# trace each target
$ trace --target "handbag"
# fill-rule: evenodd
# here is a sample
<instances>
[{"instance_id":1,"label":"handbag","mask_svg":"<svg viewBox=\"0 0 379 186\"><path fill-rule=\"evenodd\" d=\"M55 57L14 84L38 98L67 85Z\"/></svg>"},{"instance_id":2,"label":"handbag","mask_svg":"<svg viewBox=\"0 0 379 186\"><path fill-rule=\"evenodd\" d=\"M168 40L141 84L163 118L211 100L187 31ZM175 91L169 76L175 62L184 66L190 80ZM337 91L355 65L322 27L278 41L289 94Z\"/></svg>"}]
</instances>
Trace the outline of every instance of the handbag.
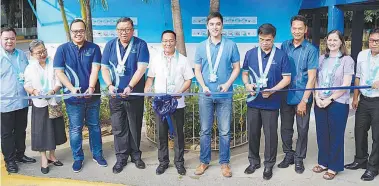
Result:
<instances>
[{"instance_id":1,"label":"handbag","mask_svg":"<svg viewBox=\"0 0 379 186\"><path fill-rule=\"evenodd\" d=\"M50 105L49 103L48 108L48 110L49 118L52 119L58 118L63 116L62 103L63 102L59 102L59 103L56 104L58 105Z\"/></svg>"}]
</instances>

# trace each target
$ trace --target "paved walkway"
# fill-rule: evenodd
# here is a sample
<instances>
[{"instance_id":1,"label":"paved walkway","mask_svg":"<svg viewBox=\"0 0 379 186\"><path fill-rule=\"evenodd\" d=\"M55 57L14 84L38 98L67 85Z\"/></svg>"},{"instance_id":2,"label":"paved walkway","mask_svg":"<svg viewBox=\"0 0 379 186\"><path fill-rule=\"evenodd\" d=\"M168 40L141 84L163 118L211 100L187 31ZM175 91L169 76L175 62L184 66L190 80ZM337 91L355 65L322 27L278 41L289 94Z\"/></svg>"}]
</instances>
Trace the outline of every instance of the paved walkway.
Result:
<instances>
[{"instance_id":1,"label":"paved walkway","mask_svg":"<svg viewBox=\"0 0 379 186\"><path fill-rule=\"evenodd\" d=\"M110 165L107 167L100 167L93 161L89 152L88 140L85 140L83 145L86 157L83 170L79 173L74 173L71 168L72 163L71 152L68 143L58 147L57 152L57 156L65 165L61 167L50 166L50 173L44 176L40 171L40 161L38 153L30 151L30 140L27 141L28 148L27 155L34 156L39 161L35 164L20 164L20 170L19 174L6 175L4 166L2 164L2 176L1 181L2 185L22 186L59 185L110 185L114 184L129 185L162 185L166 186L191 185L268 185L339 185L343 186L356 185L379 185L379 176L373 182L364 182L360 180L360 176L364 173L364 170L350 171L352 170L346 170L337 175L335 179L331 181L327 181L322 178L322 174L313 173L311 170L317 161L317 151L314 116L312 117L309 132L309 142L307 158L304 163L306 168L305 172L300 175L295 173L293 165L286 169L280 169L275 166L272 179L267 181L262 178L263 168L261 168L251 175L243 174L244 170L248 164L247 157L247 145L232 149L231 165L233 173L233 178L225 178L221 176L220 167L217 160L217 152L213 152L211 166L203 176L195 176L193 173L199 162L199 153L191 151L185 152L185 166L187 169L187 176L182 176L178 175L173 165L162 175L159 176L155 175L155 170L158 164L157 155L157 149L154 144L149 142L144 136L141 143L142 157L148 167L144 170L138 169L130 162L121 173L116 175L112 173L112 167L116 160L113 148L113 136L108 136L103 138L103 144L104 155ZM345 163L352 161L354 154L354 115L349 117L345 139ZM279 145L277 161L281 161L283 157L281 146L281 142L279 139ZM171 149L170 154L171 160L173 160L173 152ZM261 149L263 153L264 144L262 140ZM260 157L264 158L262 152ZM30 139L29 134L27 139Z\"/></svg>"}]
</instances>

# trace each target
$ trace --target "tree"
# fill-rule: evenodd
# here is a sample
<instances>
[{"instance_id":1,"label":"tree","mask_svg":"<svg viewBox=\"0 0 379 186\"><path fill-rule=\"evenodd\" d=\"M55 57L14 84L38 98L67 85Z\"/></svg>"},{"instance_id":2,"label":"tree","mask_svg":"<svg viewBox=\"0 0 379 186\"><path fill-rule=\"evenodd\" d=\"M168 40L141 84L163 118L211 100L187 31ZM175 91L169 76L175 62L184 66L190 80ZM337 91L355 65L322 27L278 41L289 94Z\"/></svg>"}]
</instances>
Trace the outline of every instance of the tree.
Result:
<instances>
[{"instance_id":1,"label":"tree","mask_svg":"<svg viewBox=\"0 0 379 186\"><path fill-rule=\"evenodd\" d=\"M64 1L62 0L58 0L58 1L60 8L62 18L64 27L66 34L67 41L71 41L70 32L67 19L64 7Z\"/></svg>"},{"instance_id":2,"label":"tree","mask_svg":"<svg viewBox=\"0 0 379 186\"><path fill-rule=\"evenodd\" d=\"M186 51L185 43L184 38L184 34L182 24L181 10L180 7L179 0L171 0L172 18L173 20L174 30L177 36L177 42L176 47L177 49L182 55L187 56Z\"/></svg>"},{"instance_id":3,"label":"tree","mask_svg":"<svg viewBox=\"0 0 379 186\"><path fill-rule=\"evenodd\" d=\"M87 26L86 30L86 37L88 41L93 42L93 37L92 18L92 10L98 6L100 6L104 9L102 10L108 10L108 4L107 0L93 0L95 1L87 0L79 0L80 5L81 9L81 13L83 21L85 22Z\"/></svg>"},{"instance_id":4,"label":"tree","mask_svg":"<svg viewBox=\"0 0 379 186\"><path fill-rule=\"evenodd\" d=\"M220 8L220 1L218 0L210 0L210 12L219 12Z\"/></svg>"}]
</instances>

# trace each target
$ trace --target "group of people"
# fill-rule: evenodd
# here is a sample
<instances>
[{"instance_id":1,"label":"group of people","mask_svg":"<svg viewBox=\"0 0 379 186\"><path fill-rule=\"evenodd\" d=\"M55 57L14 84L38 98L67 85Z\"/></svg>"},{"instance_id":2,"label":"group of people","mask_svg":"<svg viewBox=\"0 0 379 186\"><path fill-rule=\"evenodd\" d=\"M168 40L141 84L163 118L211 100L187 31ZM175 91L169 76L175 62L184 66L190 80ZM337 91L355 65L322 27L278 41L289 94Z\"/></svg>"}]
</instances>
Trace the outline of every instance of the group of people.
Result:
<instances>
[{"instance_id":1,"label":"group of people","mask_svg":"<svg viewBox=\"0 0 379 186\"><path fill-rule=\"evenodd\" d=\"M74 161L72 168L74 172L80 172L83 167L82 132L84 124L88 126L90 146L93 159L99 166L107 167L107 161L103 158L101 133L99 119L100 97L91 94L101 92L98 77L100 69L111 98L109 104L116 159L112 173L120 173L127 164L129 157L138 169L145 169L145 164L141 157L140 145L144 106L144 97L128 95L132 93L168 93L179 94L188 90L194 77L200 85L199 104L200 122L200 164L193 174L202 175L209 166L211 159L211 133L215 115L219 133L219 162L221 166L221 174L226 177L232 177L230 162L230 127L232 115L232 99L233 83L240 73L240 55L236 43L222 35L223 25L223 16L218 12L211 12L207 18L208 38L199 44L196 50L194 72L187 58L176 50L176 33L170 30L164 31L161 36L162 51L150 60L149 51L145 41L135 36L133 22L130 18L120 18L115 25L118 37L108 41L102 53L98 45L85 40L86 25L81 19L75 19L70 25L71 41L58 47L53 60L49 58L44 43L39 40L31 41L29 49L33 60L29 61L21 50L15 49L16 33L13 28L2 28L1 33L1 96L8 97L39 95L72 94L70 98L64 100L69 121L69 139ZM326 39L327 48L326 53L320 56L317 49L303 37L307 31L307 20L302 15L296 15L290 20L292 39L283 42L280 50L274 44L277 29L271 24L263 24L258 28L259 46L248 51L244 57L242 77L244 85L249 93L247 100L247 121L249 145L248 166L245 170L245 174L251 174L261 167L261 159L259 153L262 126L265 140L263 179L269 180L272 176L277 154L278 138L278 119L280 113L281 119L280 130L285 156L277 168L286 168L293 163L296 173L302 174L305 170L303 161L306 157L307 150L310 110L314 101L318 150L318 164L311 169L317 173L325 172L322 178L330 180L345 169L367 169L360 179L368 181L373 180L378 173L379 167L379 76L379 29L371 29L369 36L369 49L360 52L356 66L355 85L369 85L371 89L354 90L352 106L356 109L355 136L356 155L353 163L344 166L344 136L349 110L350 89L306 91L278 91L282 89L305 89L350 86L354 73L354 60L347 55L344 37L340 31L334 30L328 33ZM57 159L54 152L56 146L67 142L63 116L51 117L53 108L59 107L62 100L54 97L47 99L32 99L32 150L41 152L41 172L45 174L49 172L48 165L63 166L62 162ZM34 163L35 159L25 156L25 131L27 123L28 101L23 99L1 100L1 146L8 173L18 173L17 162ZM170 116L174 133L174 163L179 175L185 175L184 158L184 96L175 97L178 103L176 110ZM157 114L156 121L158 133L158 156L159 164L155 171L157 175L163 174L169 166L168 133L169 124ZM368 130L372 127L373 144L370 157L368 153ZM296 147L292 149L295 117L298 135ZM83 98L74 94L85 93ZM215 92L225 92L225 94L212 94Z\"/></svg>"}]
</instances>

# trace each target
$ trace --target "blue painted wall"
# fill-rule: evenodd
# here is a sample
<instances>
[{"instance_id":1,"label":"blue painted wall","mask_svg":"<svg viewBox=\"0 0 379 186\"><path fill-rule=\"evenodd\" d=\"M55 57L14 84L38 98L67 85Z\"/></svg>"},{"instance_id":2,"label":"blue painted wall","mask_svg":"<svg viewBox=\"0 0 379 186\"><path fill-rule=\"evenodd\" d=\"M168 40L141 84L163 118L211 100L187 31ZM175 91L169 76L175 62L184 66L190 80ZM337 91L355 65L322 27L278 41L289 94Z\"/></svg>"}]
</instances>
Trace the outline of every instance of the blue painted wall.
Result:
<instances>
[{"instance_id":1,"label":"blue painted wall","mask_svg":"<svg viewBox=\"0 0 379 186\"><path fill-rule=\"evenodd\" d=\"M373 1L376 1L374 0L303 0L303 2L301 8L302 9L310 9L324 7L336 5L348 4L357 3Z\"/></svg>"}]
</instances>

